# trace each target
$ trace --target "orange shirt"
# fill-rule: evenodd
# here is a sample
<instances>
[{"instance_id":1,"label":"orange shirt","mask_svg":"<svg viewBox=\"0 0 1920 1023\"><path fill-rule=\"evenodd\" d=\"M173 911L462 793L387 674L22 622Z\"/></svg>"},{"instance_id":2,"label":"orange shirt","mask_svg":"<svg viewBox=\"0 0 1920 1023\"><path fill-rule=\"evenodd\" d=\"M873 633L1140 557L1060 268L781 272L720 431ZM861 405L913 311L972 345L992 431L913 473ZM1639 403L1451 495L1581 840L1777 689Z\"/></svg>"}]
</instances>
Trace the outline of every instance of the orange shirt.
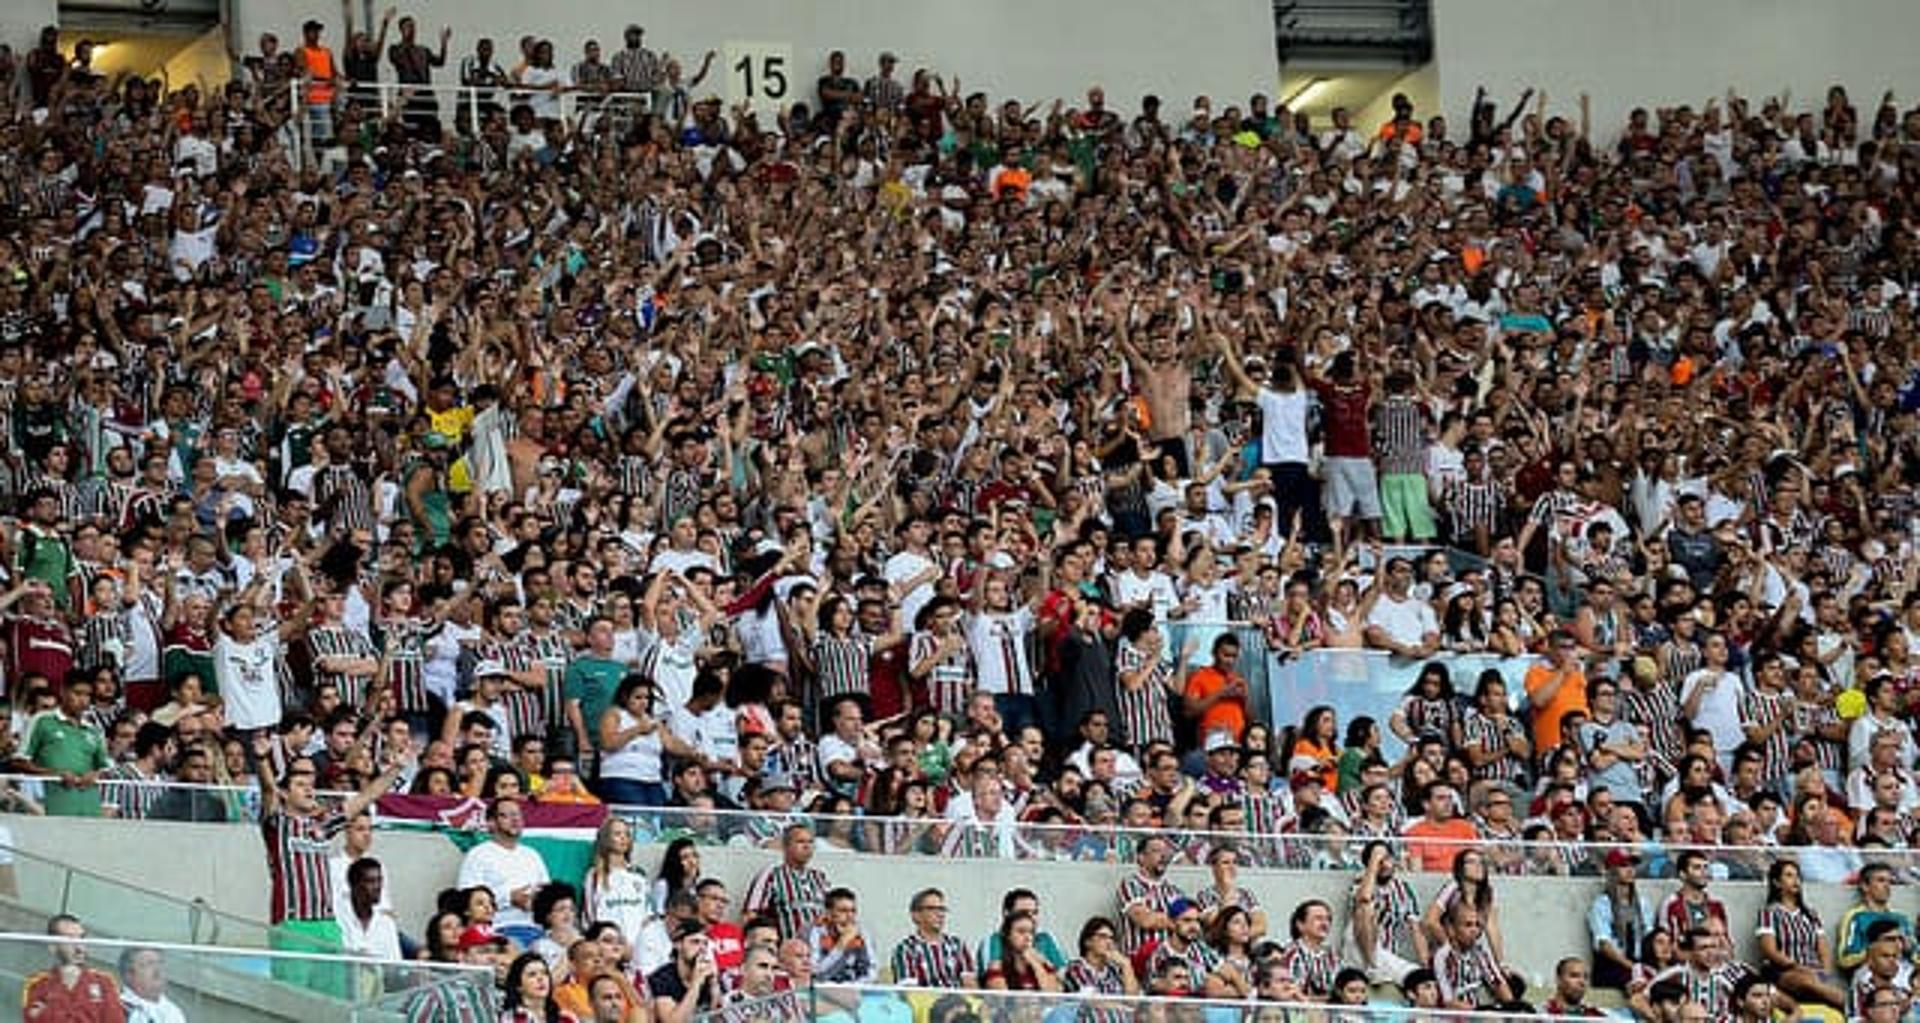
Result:
<instances>
[{"instance_id":1,"label":"orange shirt","mask_svg":"<svg viewBox=\"0 0 1920 1023\"><path fill-rule=\"evenodd\" d=\"M1237 742L1243 737L1247 722L1245 695L1220 699L1200 716L1197 732L1202 738L1214 731L1228 731ZM1197 670L1189 676L1184 692L1188 700L1202 700L1223 689L1231 678L1210 666ZM1240 676L1234 675L1232 679L1245 682Z\"/></svg>"},{"instance_id":2,"label":"orange shirt","mask_svg":"<svg viewBox=\"0 0 1920 1023\"><path fill-rule=\"evenodd\" d=\"M1536 756L1562 743L1561 719L1567 712L1575 710L1588 712L1586 680L1577 665L1569 665L1565 679L1551 701L1543 705L1533 696L1551 681L1556 672L1548 665L1543 663L1530 667L1524 678L1524 688L1531 702L1532 726L1531 730Z\"/></svg>"},{"instance_id":3,"label":"orange shirt","mask_svg":"<svg viewBox=\"0 0 1920 1023\"><path fill-rule=\"evenodd\" d=\"M1286 773L1290 778L1292 771L1292 763L1294 759L1302 757L1311 758L1321 765L1319 769L1324 791L1328 793L1336 792L1338 785L1338 754L1329 746L1321 744L1315 740L1303 737L1297 740L1289 752Z\"/></svg>"},{"instance_id":4,"label":"orange shirt","mask_svg":"<svg viewBox=\"0 0 1920 1023\"><path fill-rule=\"evenodd\" d=\"M1392 120L1382 124L1377 134L1377 138L1383 141L1397 138L1403 143L1409 145L1419 145L1425 135L1418 121L1409 120L1403 124Z\"/></svg>"},{"instance_id":5,"label":"orange shirt","mask_svg":"<svg viewBox=\"0 0 1920 1023\"><path fill-rule=\"evenodd\" d=\"M1469 846L1461 843L1473 842L1479 838L1477 830L1467 819L1455 817L1443 823L1429 822L1423 818L1407 825L1403 832L1407 840L1405 854L1418 871L1433 873L1451 873L1455 857ZM1453 840L1444 842L1422 841L1420 839L1440 839Z\"/></svg>"}]
</instances>

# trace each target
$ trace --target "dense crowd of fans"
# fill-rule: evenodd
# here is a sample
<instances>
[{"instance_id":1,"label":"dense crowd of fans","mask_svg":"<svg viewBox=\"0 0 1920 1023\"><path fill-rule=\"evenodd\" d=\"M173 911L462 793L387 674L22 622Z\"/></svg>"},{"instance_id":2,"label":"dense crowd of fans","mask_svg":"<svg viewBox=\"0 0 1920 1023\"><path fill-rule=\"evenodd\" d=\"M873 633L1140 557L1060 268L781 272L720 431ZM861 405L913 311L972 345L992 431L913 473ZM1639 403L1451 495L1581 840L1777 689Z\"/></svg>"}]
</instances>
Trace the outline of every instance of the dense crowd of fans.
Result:
<instances>
[{"instance_id":1,"label":"dense crowd of fans","mask_svg":"<svg viewBox=\"0 0 1920 1023\"><path fill-rule=\"evenodd\" d=\"M389 790L486 797L493 831L418 942L424 956L498 964L512 1018L679 1019L815 979L1345 1002L1396 983L1415 1006L1489 1007L1526 999L1500 940L1494 878L1518 872L1604 875L1592 962L1562 962L1549 1008L1579 1010L1588 980L1624 990L1647 1019L1764 1019L1777 998L1880 1019L1906 1012L1912 922L1890 911L1877 852L1912 845L1920 654L1920 368L1913 321L1920 290L1920 111L1831 90L1813 109L1732 94L1594 126L1535 95L1422 121L1402 96L1384 125L1316 124L1259 96L1115 111L1097 85L1080 98L991 97L883 54L863 82L836 53L811 98L768 117L723 105L634 25L609 59L593 41L564 75L550 41L526 37L506 70L483 39L456 63L465 101L422 90L451 57L391 13L334 52L319 21L292 47L266 35L219 89L104 76L54 42L0 63L0 496L6 503L5 679L17 809L200 820L242 816L237 789L161 787L162 779L257 789L282 931L399 957L359 810ZM1138 863L1114 909L1064 945L1041 928L1033 893L1009 893L1000 931L977 945L944 932L940 891L914 897L915 935L890 952L863 942L854 891L827 882L799 814L862 818L830 839L869 852L1078 856ZM523 799L761 812L754 840L785 850L736 915L674 846L657 889L627 870L633 828L610 820L583 884L555 886L518 838ZM1388 719L1259 721L1241 658L1298 658L1320 648L1378 650L1419 677ZM1334 941L1328 904L1292 906L1284 931L1233 878L1240 864L1351 870L1349 942ZM1713 878L1766 879L1760 963L1732 962ZM1830 933L1800 897L1803 882L1858 882L1870 917ZM1530 659L1522 676L1454 674L1459 653ZM1454 881L1422 912L1401 872L1452 871ZM1658 913L1632 889L1640 868L1682 881ZM1172 860L1208 864L1216 884L1181 893L1163 875ZM1064 828L1060 849L1041 849L1018 824Z\"/></svg>"}]
</instances>

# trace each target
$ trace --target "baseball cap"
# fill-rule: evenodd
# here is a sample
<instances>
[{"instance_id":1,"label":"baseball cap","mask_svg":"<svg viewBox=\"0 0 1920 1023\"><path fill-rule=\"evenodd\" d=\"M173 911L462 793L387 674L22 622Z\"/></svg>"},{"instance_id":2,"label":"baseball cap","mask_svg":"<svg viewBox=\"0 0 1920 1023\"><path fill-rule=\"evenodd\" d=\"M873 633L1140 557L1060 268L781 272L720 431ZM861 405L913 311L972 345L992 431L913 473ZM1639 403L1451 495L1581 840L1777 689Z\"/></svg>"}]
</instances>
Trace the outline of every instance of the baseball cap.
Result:
<instances>
[{"instance_id":1,"label":"baseball cap","mask_svg":"<svg viewBox=\"0 0 1920 1023\"><path fill-rule=\"evenodd\" d=\"M456 944L457 949L463 951L487 945L511 945L510 940L505 936L497 933L489 926L476 924L465 928L461 933Z\"/></svg>"},{"instance_id":2,"label":"baseball cap","mask_svg":"<svg viewBox=\"0 0 1920 1023\"><path fill-rule=\"evenodd\" d=\"M1605 866L1610 869L1630 865L1637 865L1642 861L1640 856L1628 850L1617 848L1608 851L1604 858Z\"/></svg>"},{"instance_id":3,"label":"baseball cap","mask_svg":"<svg viewBox=\"0 0 1920 1023\"><path fill-rule=\"evenodd\" d=\"M488 659L479 661L475 666L473 674L476 679L485 677L504 676L509 674L501 660Z\"/></svg>"},{"instance_id":4,"label":"baseball cap","mask_svg":"<svg viewBox=\"0 0 1920 1023\"><path fill-rule=\"evenodd\" d=\"M1210 754L1218 750L1238 750L1239 746L1230 732L1222 730L1216 730L1208 733L1204 742L1204 752Z\"/></svg>"}]
</instances>

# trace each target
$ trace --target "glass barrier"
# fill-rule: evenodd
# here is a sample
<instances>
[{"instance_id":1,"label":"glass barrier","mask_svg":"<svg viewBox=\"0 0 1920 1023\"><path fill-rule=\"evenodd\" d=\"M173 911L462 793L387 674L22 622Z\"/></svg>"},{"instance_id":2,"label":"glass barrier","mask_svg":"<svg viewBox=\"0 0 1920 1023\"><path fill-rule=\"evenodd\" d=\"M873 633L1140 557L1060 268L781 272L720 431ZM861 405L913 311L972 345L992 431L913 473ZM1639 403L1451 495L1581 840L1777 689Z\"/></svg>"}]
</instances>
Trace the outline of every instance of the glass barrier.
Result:
<instances>
[{"instance_id":1,"label":"glass barrier","mask_svg":"<svg viewBox=\"0 0 1920 1023\"><path fill-rule=\"evenodd\" d=\"M158 941L254 948L268 948L268 929L265 924L216 910L203 901L183 899L80 869L20 849L6 849L10 872L0 875L0 895L21 906L47 916L65 913L87 921L94 932L114 936L137 936Z\"/></svg>"},{"instance_id":2,"label":"glass barrier","mask_svg":"<svg viewBox=\"0 0 1920 1023\"><path fill-rule=\"evenodd\" d=\"M805 1015L728 1015L725 1009L706 1018L718 1021L766 1020L776 1023L807 1019L840 1023L988 1021L995 1023L1471 1023L1512 1020L1518 1016L1536 1020L1560 1021L1582 1017L1504 1010L1455 1011L1407 1005L1395 989L1374 989L1364 1004L1338 1006L1279 1000L1227 1000L1120 993L969 991L908 987L821 985L812 986L801 993L808 1001Z\"/></svg>"},{"instance_id":3,"label":"glass barrier","mask_svg":"<svg viewBox=\"0 0 1920 1023\"><path fill-rule=\"evenodd\" d=\"M1215 848L1232 847L1242 867L1299 870L1357 870L1369 842L1384 841L1404 872L1448 873L1457 854L1472 848L1487 856L1495 872L1511 876L1599 877L1609 854L1620 849L1637 858L1640 877L1673 877L1679 855L1693 849L1707 856L1716 880L1762 880L1775 859L1794 858L1810 881L1842 884L1869 861L1890 864L1902 882L1920 882L1920 850L1839 846L1714 846L1646 841L1615 842L1541 839L1498 838L1420 830L1403 835L1398 823L1376 830L1328 817L1319 832L1256 831L1255 814L1248 814L1249 829L1235 831L946 820L938 817L891 818L802 813L779 814L676 808L613 808L632 827L637 844L664 843L686 837L697 845L778 850L785 827L803 823L813 829L817 848L830 851L948 858L1133 864L1143 843L1156 838L1171 843L1174 865L1205 866ZM1516 821L1526 816L1524 806L1515 812Z\"/></svg>"},{"instance_id":4,"label":"glass barrier","mask_svg":"<svg viewBox=\"0 0 1920 1023\"><path fill-rule=\"evenodd\" d=\"M1500 674L1516 710L1522 705L1525 673L1540 659L1529 656L1507 657L1491 654L1440 654L1426 659L1405 659L1377 650L1323 648L1298 654L1268 653L1263 657L1268 716L1276 735L1286 726L1301 723L1310 709L1324 705L1334 709L1340 729L1359 716L1372 717L1381 727L1384 754L1391 763L1404 751L1404 745L1387 727L1387 722L1428 662L1445 665L1456 691L1471 692L1483 671L1492 670ZM1266 651L1263 635L1258 650ZM1250 676L1250 688L1258 683Z\"/></svg>"},{"instance_id":5,"label":"glass barrier","mask_svg":"<svg viewBox=\"0 0 1920 1023\"><path fill-rule=\"evenodd\" d=\"M1244 827L1225 830L1172 827L1128 827L1108 820L1073 824L1012 820L990 823L937 816L901 817L669 807L613 806L610 811L628 821L641 845L689 838L699 845L777 850L785 826L805 822L826 849L884 855L1132 864L1143 842L1157 835L1173 843L1174 862L1204 866L1212 849L1231 844L1245 867L1277 869L1357 869L1366 843L1385 840L1409 872L1446 872L1460 849L1478 848L1490 858L1497 873L1528 876L1600 876L1608 852L1626 847L1641 859L1641 877L1672 877L1678 855L1693 848L1707 855L1718 880L1760 880L1775 859L1795 858L1809 882L1842 884L1869 861L1892 865L1901 883L1920 883L1920 849L1887 847L1867 841L1855 846L1696 845L1643 839L1590 841L1555 837L1521 838L1525 831L1562 824L1522 793L1511 793L1511 818L1484 830L1459 820L1443 828L1416 828L1412 834L1398 805L1379 818L1344 796L1320 796L1325 815L1307 813L1282 791L1258 797L1230 791L1225 798L1239 805ZM19 887L41 892L33 905L97 911L103 919L142 921L117 933L165 934L182 940L265 946L264 926L62 866L21 860ZM553 834L554 854L584 870L593 831L589 827ZM378 818L378 827L447 827L415 818ZM1017 806L1014 817L1028 816L1036 807ZM156 932L149 921L166 919L165 929ZM5 865L0 863L0 889L5 889ZM1179 820L1177 795L1169 819ZM467 831L481 826L476 812Z\"/></svg>"},{"instance_id":6,"label":"glass barrier","mask_svg":"<svg viewBox=\"0 0 1920 1023\"><path fill-rule=\"evenodd\" d=\"M0 934L0 984L0 1013L23 1019L83 1019L131 1017L154 1019L417 1021L494 1020L492 974L481 968L412 962L378 963L343 956L309 955L161 942L62 937L14 932Z\"/></svg>"}]
</instances>

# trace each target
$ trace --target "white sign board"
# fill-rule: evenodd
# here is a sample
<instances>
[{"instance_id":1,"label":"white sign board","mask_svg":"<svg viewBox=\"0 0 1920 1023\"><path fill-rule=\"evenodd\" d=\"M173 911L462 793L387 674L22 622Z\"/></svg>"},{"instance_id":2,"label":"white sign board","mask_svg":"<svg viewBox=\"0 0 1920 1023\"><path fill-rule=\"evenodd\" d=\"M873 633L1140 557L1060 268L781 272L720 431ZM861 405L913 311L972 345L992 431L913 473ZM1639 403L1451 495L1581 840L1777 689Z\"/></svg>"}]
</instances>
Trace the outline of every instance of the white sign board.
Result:
<instances>
[{"instance_id":1,"label":"white sign board","mask_svg":"<svg viewBox=\"0 0 1920 1023\"><path fill-rule=\"evenodd\" d=\"M809 86L800 80L793 61L790 43L729 41L723 47L723 66L719 70L725 77L725 99L728 109L743 102L758 113L772 115L793 103L809 96Z\"/></svg>"}]
</instances>

